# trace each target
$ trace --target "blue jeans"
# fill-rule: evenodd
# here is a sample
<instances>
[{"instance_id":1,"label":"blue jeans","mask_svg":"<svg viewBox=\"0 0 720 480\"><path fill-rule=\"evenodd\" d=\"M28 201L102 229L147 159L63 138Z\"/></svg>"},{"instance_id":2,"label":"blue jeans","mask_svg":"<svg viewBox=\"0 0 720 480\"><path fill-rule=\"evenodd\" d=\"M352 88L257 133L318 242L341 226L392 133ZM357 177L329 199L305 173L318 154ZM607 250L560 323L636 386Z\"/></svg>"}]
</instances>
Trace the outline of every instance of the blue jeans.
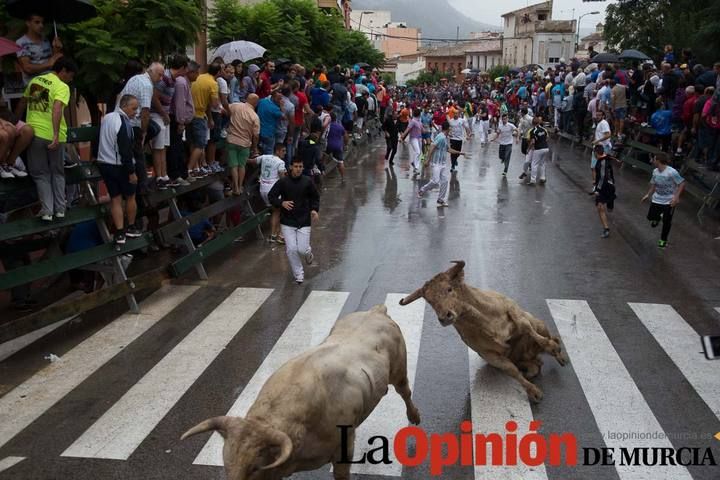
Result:
<instances>
[{"instance_id":1,"label":"blue jeans","mask_svg":"<svg viewBox=\"0 0 720 480\"><path fill-rule=\"evenodd\" d=\"M274 152L275 140L274 136L270 137L266 137L261 135L259 138L258 146L261 154L266 155L272 155Z\"/></svg>"}]
</instances>

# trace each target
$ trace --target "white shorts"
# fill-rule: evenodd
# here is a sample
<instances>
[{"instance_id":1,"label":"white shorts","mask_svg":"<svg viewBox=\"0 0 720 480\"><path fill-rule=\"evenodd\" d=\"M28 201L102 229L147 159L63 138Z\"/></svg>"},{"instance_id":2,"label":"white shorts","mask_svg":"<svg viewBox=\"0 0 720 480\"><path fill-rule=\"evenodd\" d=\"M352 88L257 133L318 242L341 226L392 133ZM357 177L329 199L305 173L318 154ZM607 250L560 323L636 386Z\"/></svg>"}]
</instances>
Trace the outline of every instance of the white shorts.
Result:
<instances>
[{"instance_id":1,"label":"white shorts","mask_svg":"<svg viewBox=\"0 0 720 480\"><path fill-rule=\"evenodd\" d=\"M262 199L266 206L270 207L271 203L269 202L268 195L273 185L267 185L262 183L261 182L259 191Z\"/></svg>"},{"instance_id":2,"label":"white shorts","mask_svg":"<svg viewBox=\"0 0 720 480\"><path fill-rule=\"evenodd\" d=\"M156 123L160 129L159 133L151 141L151 148L154 150L161 150L169 146L170 146L170 126L164 124L163 118L158 114L151 112L150 119Z\"/></svg>"}]
</instances>

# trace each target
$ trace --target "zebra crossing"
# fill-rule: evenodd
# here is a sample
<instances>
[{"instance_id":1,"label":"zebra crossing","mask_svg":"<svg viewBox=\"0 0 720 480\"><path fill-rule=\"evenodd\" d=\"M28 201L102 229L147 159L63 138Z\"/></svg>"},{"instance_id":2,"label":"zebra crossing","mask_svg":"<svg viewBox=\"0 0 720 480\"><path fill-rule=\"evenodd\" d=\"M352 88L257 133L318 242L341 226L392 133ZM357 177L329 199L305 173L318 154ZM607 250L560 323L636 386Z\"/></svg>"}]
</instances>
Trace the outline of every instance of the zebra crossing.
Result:
<instances>
[{"instance_id":1,"label":"zebra crossing","mask_svg":"<svg viewBox=\"0 0 720 480\"><path fill-rule=\"evenodd\" d=\"M128 461L164 419L258 311L268 307L269 299L280 292L265 288L237 288L82 433L63 449L59 459L74 459ZM201 289L197 286L172 285L164 287L143 302L142 315L123 315L0 398L0 476L40 459L30 457L13 439L119 353ZM569 357L571 370L561 372L576 377L599 431L663 432L662 426L587 301L580 300L546 299L547 306ZM265 382L285 361L323 341L347 304L351 292L311 291L251 378L238 392L227 414L244 416ZM630 309L716 417L720 420L720 380L715 365L702 361L698 334L671 305L628 303ZM467 349L471 420L476 432L505 432L505 423L512 418L518 425L518 436L525 434L535 414L523 388L514 380L487 365L475 352ZM404 293L387 293L384 300L391 317L398 323L406 340L408 355L408 376L414 397L424 393L415 388L418 360L421 354L424 322L436 322L433 311L421 300L402 308L398 304ZM373 447L367 440L379 434L389 438L407 424L404 404L399 396L390 391L356 433L356 456L361 456ZM685 466L615 466L616 476L620 480L642 478L682 480L694 478ZM474 467L475 480L515 479L544 480L554 477L544 467ZM186 467L209 468L222 465L222 439L216 432L186 462ZM356 474L397 478L403 477L403 467L396 461L390 464L355 464L352 470ZM673 447L668 439L633 440L633 447ZM621 447L619 440L605 437L607 447ZM442 384L442 372L438 372L437 386ZM463 419L462 412L458 412L458 425Z\"/></svg>"}]
</instances>

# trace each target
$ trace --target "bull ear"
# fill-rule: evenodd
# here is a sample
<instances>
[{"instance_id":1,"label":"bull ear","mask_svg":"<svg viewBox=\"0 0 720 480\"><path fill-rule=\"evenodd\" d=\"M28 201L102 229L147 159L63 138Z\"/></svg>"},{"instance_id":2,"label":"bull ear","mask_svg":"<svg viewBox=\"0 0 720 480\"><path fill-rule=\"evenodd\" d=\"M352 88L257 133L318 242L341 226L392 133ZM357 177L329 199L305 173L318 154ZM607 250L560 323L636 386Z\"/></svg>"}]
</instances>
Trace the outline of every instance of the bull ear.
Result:
<instances>
[{"instance_id":1,"label":"bull ear","mask_svg":"<svg viewBox=\"0 0 720 480\"><path fill-rule=\"evenodd\" d=\"M403 305L407 305L420 298L423 297L423 288L420 288L406 297L400 300L400 305L405 306Z\"/></svg>"},{"instance_id":2,"label":"bull ear","mask_svg":"<svg viewBox=\"0 0 720 480\"><path fill-rule=\"evenodd\" d=\"M234 420L241 420L225 416L218 416L206 420L187 431L181 436L181 440L184 440L189 437L194 435L208 431L217 431L225 438L227 438L227 432L229 431Z\"/></svg>"},{"instance_id":3,"label":"bull ear","mask_svg":"<svg viewBox=\"0 0 720 480\"><path fill-rule=\"evenodd\" d=\"M280 453L273 463L262 467L261 470L269 470L277 467L285 463L289 458L293 450L293 445L291 440L287 434L277 429L267 427L266 430L265 435L269 444L276 446L280 448Z\"/></svg>"},{"instance_id":4,"label":"bull ear","mask_svg":"<svg viewBox=\"0 0 720 480\"><path fill-rule=\"evenodd\" d=\"M456 264L447 271L448 275L453 279L458 279L462 280L464 277L464 272L463 270L466 263L462 260L451 261Z\"/></svg>"}]
</instances>

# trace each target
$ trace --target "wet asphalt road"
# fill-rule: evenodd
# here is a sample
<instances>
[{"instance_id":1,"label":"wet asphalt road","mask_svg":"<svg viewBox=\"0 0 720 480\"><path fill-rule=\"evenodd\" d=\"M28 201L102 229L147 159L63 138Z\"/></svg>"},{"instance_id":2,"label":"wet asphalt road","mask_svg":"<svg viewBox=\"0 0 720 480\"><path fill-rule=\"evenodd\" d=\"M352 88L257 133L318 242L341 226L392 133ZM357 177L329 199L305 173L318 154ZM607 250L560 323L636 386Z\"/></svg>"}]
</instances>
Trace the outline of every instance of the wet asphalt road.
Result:
<instances>
[{"instance_id":1,"label":"wet asphalt road","mask_svg":"<svg viewBox=\"0 0 720 480\"><path fill-rule=\"evenodd\" d=\"M448 209L435 208L436 191L416 199L418 184L410 175L406 148L401 146L394 169L386 169L381 142L374 142L349 164L345 185L333 174L327 176L322 196L320 224L313 227L312 242L317 265L307 269L305 285L293 284L283 249L250 240L208 262L211 280L17 435L0 445L0 461L11 455L28 458L0 474L0 479L224 479L222 468L191 464L208 437L202 436L178 443L179 434L203 419L226 412L278 340L295 313L313 290L350 292L342 313L366 309L385 300L386 293L409 293L457 258L466 260L466 282L506 294L558 332L546 299L586 300L664 432L693 438L671 440L674 447L714 447L715 458L720 462L720 442L707 439L708 433L720 432L720 421L629 306L628 302L670 305L700 334L720 333L720 281L720 244L718 226L709 218L701 228L694 215L697 205L687 198L676 215L668 250L659 252L655 246L659 231L651 230L644 218L647 208L638 204L647 184L647 175L628 168L616 171L619 198L611 218L612 236L600 240L601 229L592 200L586 193L590 185L589 161L582 152L555 144L546 186L528 187L517 181L522 161L516 145L508 178L501 178L496 144L484 148L467 141L464 150L472 153L452 178ZM237 287L273 288L273 294L126 461L60 457L62 453ZM467 349L453 328L442 328L428 305L425 314L413 395L427 432L458 432L460 422L471 417L471 390ZM536 383L545 391L545 400L531 408L545 432L574 432L581 446L604 447L603 435L572 364L563 369L549 359ZM0 364L5 392L43 367L42 356L49 351L61 355L112 320L106 315L87 316L82 327L65 328ZM645 477L622 476L612 467L547 467L547 479L602 480ZM448 467L440 478L457 480L476 478L471 467ZM718 480L720 467L689 467L694 480ZM428 479L427 466L403 469L402 479ZM315 471L293 476L302 479L328 479L332 474ZM609 389L616 371L606 371ZM362 474L361 479L376 480L386 477ZM720 384L720 362L713 386Z\"/></svg>"}]
</instances>

